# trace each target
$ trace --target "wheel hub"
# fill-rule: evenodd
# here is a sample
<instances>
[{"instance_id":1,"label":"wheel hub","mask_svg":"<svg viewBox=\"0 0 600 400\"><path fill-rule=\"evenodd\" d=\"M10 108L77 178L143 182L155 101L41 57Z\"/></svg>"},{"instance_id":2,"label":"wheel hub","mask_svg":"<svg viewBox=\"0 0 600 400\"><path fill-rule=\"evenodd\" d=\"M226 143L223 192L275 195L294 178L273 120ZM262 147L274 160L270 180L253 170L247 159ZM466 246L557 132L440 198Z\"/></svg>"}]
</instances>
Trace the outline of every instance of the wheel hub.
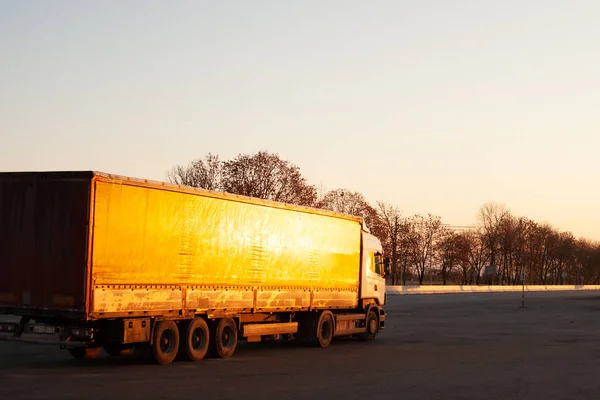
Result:
<instances>
[{"instance_id":1,"label":"wheel hub","mask_svg":"<svg viewBox=\"0 0 600 400\"><path fill-rule=\"evenodd\" d=\"M192 344L193 348L197 350L201 348L204 341L204 337L203 333L200 329L196 329L193 334L192 339Z\"/></svg>"}]
</instances>

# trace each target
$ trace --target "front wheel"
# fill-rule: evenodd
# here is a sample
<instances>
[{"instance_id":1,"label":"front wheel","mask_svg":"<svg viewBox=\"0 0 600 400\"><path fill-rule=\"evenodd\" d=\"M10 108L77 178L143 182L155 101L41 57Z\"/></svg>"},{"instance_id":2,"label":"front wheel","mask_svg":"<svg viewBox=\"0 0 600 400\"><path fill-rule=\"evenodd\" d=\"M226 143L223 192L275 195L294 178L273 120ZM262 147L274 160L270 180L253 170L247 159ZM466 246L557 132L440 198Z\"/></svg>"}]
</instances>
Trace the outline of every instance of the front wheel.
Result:
<instances>
[{"instance_id":1,"label":"front wheel","mask_svg":"<svg viewBox=\"0 0 600 400\"><path fill-rule=\"evenodd\" d=\"M152 352L155 361L159 364L168 364L172 363L178 353L179 345L179 333L177 325L174 321L168 321L159 321L156 326L154 332L152 346Z\"/></svg>"},{"instance_id":2,"label":"front wheel","mask_svg":"<svg viewBox=\"0 0 600 400\"><path fill-rule=\"evenodd\" d=\"M366 329L364 333L360 336L362 340L369 341L374 340L379 330L379 323L377 315L374 311L370 310L368 314L366 321Z\"/></svg>"}]
</instances>

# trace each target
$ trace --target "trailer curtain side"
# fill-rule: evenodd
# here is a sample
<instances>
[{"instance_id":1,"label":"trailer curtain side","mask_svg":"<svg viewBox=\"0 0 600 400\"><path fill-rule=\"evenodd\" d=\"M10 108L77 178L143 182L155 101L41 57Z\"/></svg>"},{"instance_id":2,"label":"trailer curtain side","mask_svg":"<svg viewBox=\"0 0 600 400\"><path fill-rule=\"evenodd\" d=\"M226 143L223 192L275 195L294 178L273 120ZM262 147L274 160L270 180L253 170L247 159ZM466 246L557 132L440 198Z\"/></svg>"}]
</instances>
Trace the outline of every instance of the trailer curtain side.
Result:
<instances>
[{"instance_id":1,"label":"trailer curtain side","mask_svg":"<svg viewBox=\"0 0 600 400\"><path fill-rule=\"evenodd\" d=\"M321 215L297 209L273 207L256 202L182 191L161 187L99 177L95 184L92 263L93 313L117 313L126 311L190 309L203 310L256 310L303 309L317 306L355 307L358 301L360 273L361 224L357 219Z\"/></svg>"}]
</instances>

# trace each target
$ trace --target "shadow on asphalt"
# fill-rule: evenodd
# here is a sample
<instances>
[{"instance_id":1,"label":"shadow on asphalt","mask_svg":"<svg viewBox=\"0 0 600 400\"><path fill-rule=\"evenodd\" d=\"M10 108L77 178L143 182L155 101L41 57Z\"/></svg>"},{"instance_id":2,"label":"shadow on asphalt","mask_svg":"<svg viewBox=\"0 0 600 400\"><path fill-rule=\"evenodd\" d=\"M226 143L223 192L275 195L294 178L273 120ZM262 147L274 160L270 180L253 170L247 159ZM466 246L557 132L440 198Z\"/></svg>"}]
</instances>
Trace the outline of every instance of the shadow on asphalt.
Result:
<instances>
[{"instance_id":1,"label":"shadow on asphalt","mask_svg":"<svg viewBox=\"0 0 600 400\"><path fill-rule=\"evenodd\" d=\"M102 351L95 359L79 360L71 357L66 350L60 350L60 356L55 352L56 357L47 357L46 348L39 352L32 350L30 359L24 354L15 355L14 360L9 356L3 360L7 363L0 364L0 371L21 368L40 370L46 369L50 370L79 368L88 369L115 367L140 366L157 366L151 358L127 356L111 356ZM275 351L288 355L292 352L301 352L305 355L307 351L316 351L323 350L316 346L309 344L290 341L275 341L271 342L253 343L240 342L234 354L231 359L261 356L267 354L271 357ZM328 346L333 349L349 346L374 345L378 343L385 345L385 337L379 337L373 342L365 342L355 338L337 338ZM200 363L227 361L207 355L202 361L196 362L176 359L172 365L192 365ZM32 345L38 348L44 345Z\"/></svg>"}]
</instances>

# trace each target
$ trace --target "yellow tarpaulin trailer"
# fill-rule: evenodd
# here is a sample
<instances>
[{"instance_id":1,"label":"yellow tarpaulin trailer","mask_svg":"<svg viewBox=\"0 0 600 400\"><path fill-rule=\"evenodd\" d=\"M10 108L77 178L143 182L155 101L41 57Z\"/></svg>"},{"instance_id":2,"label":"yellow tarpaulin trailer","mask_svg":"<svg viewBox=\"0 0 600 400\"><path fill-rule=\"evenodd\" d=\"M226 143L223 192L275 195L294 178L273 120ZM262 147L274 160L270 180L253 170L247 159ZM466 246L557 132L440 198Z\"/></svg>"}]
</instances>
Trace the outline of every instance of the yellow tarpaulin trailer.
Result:
<instances>
[{"instance_id":1,"label":"yellow tarpaulin trailer","mask_svg":"<svg viewBox=\"0 0 600 400\"><path fill-rule=\"evenodd\" d=\"M315 306L323 308L336 307L357 307L359 289L361 224L359 219L251 199L149 184L97 175L94 187L91 272L93 280L92 314L167 308L179 309L185 292L185 307L193 309L252 309L276 310L286 308L309 308L312 292ZM266 298L270 303L252 304L252 290L258 290L258 298Z\"/></svg>"}]
</instances>

